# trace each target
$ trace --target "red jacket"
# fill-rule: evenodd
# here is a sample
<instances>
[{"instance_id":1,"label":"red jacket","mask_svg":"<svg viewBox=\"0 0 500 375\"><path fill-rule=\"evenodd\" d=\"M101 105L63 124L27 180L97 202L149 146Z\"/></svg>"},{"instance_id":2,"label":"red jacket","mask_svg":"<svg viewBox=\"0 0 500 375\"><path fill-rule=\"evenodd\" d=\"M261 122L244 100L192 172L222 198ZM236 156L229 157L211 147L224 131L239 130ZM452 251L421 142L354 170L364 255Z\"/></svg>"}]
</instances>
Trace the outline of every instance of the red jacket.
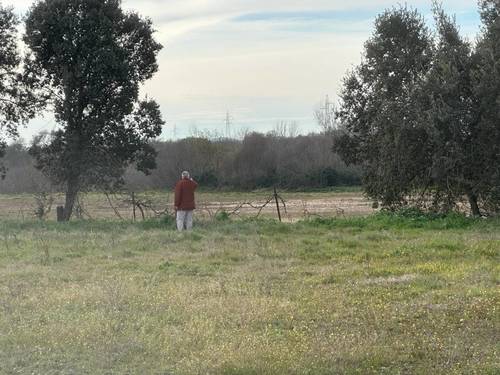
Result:
<instances>
[{"instance_id":1,"label":"red jacket","mask_svg":"<svg viewBox=\"0 0 500 375\"><path fill-rule=\"evenodd\" d=\"M189 211L195 209L195 202L194 193L198 185L195 181L191 179L184 178L178 181L175 187L175 204L176 209L183 211Z\"/></svg>"}]
</instances>

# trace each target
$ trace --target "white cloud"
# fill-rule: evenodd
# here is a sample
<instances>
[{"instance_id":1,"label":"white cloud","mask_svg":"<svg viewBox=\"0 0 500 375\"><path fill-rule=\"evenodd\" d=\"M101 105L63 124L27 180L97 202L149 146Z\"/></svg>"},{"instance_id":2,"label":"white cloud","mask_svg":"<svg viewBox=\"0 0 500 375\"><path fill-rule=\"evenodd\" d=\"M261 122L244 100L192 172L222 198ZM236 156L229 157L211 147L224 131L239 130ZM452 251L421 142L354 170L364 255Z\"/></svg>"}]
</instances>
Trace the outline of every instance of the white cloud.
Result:
<instances>
[{"instance_id":1,"label":"white cloud","mask_svg":"<svg viewBox=\"0 0 500 375\"><path fill-rule=\"evenodd\" d=\"M144 91L159 100L169 125L178 124L178 130L189 128L194 122L203 126L222 126L226 109L234 114L236 123L250 127L253 123L261 129L267 124L270 129L278 119L300 120L304 132L312 128L314 122L312 113L315 106L327 93L334 97L338 93L343 75L351 66L359 63L364 41L370 36L374 16L365 18L353 17L343 20L321 20L305 22L285 18L235 23L234 18L250 14L274 12L308 12L335 11L376 14L391 6L403 2L428 12L431 0L312 0L123 0L123 7L151 18L157 31L157 39L166 46L159 56L160 71L145 87ZM444 7L456 13L467 12L477 7L472 0L444 0ZM32 0L2 0L3 4L12 3L18 12L26 12ZM306 28L313 25L324 27L312 33ZM474 27L468 25L464 31L473 36ZM23 133L29 139L33 129Z\"/></svg>"}]
</instances>

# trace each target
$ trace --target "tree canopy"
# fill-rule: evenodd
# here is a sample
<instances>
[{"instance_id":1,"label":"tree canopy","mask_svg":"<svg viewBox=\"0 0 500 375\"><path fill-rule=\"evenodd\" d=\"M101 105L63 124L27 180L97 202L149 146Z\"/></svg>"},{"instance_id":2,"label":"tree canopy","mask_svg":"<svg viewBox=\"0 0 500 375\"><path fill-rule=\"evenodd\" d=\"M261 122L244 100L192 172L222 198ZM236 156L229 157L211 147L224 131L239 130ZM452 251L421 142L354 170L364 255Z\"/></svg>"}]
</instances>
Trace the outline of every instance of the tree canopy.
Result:
<instances>
[{"instance_id":1,"label":"tree canopy","mask_svg":"<svg viewBox=\"0 0 500 375\"><path fill-rule=\"evenodd\" d=\"M500 127L499 22L498 1L481 1L481 8L484 27L479 43L475 46L461 36L455 20L447 15L436 2L434 8L437 29L434 38L417 11L402 7L386 11L376 20L374 36L365 44L365 56L361 64L346 77L341 96L341 104L338 112L342 134L334 147L347 162L360 164L364 172L364 184L368 195L386 207L393 208L411 204L439 211L448 211L459 207L466 196L473 215L481 215L481 208L488 212L499 211Z\"/></svg>"},{"instance_id":2,"label":"tree canopy","mask_svg":"<svg viewBox=\"0 0 500 375\"><path fill-rule=\"evenodd\" d=\"M478 142L477 147L481 147L481 157L477 162L482 173L476 189L487 211L500 212L500 2L496 0L482 0L480 4L481 16L483 23L483 29L475 52L476 62L474 73L474 93L478 100Z\"/></svg>"},{"instance_id":3,"label":"tree canopy","mask_svg":"<svg viewBox=\"0 0 500 375\"><path fill-rule=\"evenodd\" d=\"M30 92L23 89L21 77L19 71L21 60L17 46L17 31L18 19L11 8L4 8L0 2L0 157L3 155L6 144L6 137L16 137L18 125L25 122L34 115L35 110ZM0 176L4 176L5 172L5 168L0 163Z\"/></svg>"},{"instance_id":4,"label":"tree canopy","mask_svg":"<svg viewBox=\"0 0 500 375\"><path fill-rule=\"evenodd\" d=\"M152 77L158 69L156 58L161 46L153 37L154 31L150 20L142 18L136 13L122 11L120 0L44 0L34 4L27 16L24 40L30 51L25 61L25 76L40 95L46 95L45 104L53 109L59 128L56 132L38 137L34 143L31 152L36 158L38 167L56 183L66 187L65 219L69 220L78 191L94 187L109 187L119 185L126 167L133 162L139 170L148 173L155 165L155 152L149 142L160 134L163 123L159 107L154 100L139 100L140 85Z\"/></svg>"},{"instance_id":5,"label":"tree canopy","mask_svg":"<svg viewBox=\"0 0 500 375\"><path fill-rule=\"evenodd\" d=\"M342 102L337 114L342 126L343 133L336 142L336 149L347 162L362 165L364 172L364 183L368 195L386 205L403 202L416 186L416 178L420 173L424 163L425 154L421 152L426 140L426 133L416 126L418 119L418 111L413 104L416 97L416 89L422 82L431 65L433 52L430 32L425 25L424 19L415 11L403 7L386 11L376 19L374 35L365 43L365 57L362 63L346 77L341 95Z\"/></svg>"}]
</instances>

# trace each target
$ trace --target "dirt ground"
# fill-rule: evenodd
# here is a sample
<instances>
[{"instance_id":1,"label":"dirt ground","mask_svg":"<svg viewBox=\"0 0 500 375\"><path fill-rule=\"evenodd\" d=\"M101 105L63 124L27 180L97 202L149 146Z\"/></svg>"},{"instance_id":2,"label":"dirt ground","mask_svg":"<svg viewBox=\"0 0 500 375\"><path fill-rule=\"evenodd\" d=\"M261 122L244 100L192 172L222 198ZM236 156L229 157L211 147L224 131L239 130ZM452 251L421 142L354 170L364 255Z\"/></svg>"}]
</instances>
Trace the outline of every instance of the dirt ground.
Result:
<instances>
[{"instance_id":1,"label":"dirt ground","mask_svg":"<svg viewBox=\"0 0 500 375\"><path fill-rule=\"evenodd\" d=\"M166 213L173 214L173 194L164 192L151 192L132 195L128 194L119 194L107 196L105 194L93 193L81 195L74 216L86 219L111 219L116 218L133 219L133 200L137 203L135 213L137 220L142 220L142 216L149 218ZM358 216L367 215L373 212L372 203L364 197L361 192L286 192L280 194L279 207L284 221L295 221L305 217ZM206 218L213 217L224 212L228 213L231 217L277 217L276 203L272 196L272 192L260 191L247 193L227 192L202 192L197 195L197 216ZM65 204L63 194L54 194L44 201L34 195L24 194L22 195L0 195L0 219L12 219L29 220L37 217L35 213L40 207L47 211L46 219L55 220L56 216L56 206Z\"/></svg>"}]
</instances>

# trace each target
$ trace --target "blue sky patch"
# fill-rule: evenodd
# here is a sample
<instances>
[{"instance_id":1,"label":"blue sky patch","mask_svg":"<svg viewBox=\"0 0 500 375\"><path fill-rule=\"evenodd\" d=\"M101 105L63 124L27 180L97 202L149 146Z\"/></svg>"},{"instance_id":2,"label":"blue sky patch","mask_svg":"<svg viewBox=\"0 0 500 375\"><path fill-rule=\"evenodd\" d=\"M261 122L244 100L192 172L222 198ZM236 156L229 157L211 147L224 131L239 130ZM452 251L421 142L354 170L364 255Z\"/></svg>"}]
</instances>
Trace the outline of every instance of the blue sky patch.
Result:
<instances>
[{"instance_id":1,"label":"blue sky patch","mask_svg":"<svg viewBox=\"0 0 500 375\"><path fill-rule=\"evenodd\" d=\"M251 13L239 16L233 19L234 21L241 22L250 22L267 21L271 22L276 21L287 21L291 20L298 21L327 21L331 20L350 21L357 21L369 18L373 18L377 15L377 11L357 11L351 10L349 11L312 11L290 12L273 12Z\"/></svg>"},{"instance_id":2,"label":"blue sky patch","mask_svg":"<svg viewBox=\"0 0 500 375\"><path fill-rule=\"evenodd\" d=\"M249 13L233 18L232 21L238 23L264 22L269 24L277 30L293 32L349 32L368 31L368 25L373 29L373 20L384 11L381 9L359 10L303 11L279 12L265 12ZM457 21L463 33L469 36L478 31L478 26L480 23L479 15L475 7L471 7L471 9L455 14ZM430 7L424 7L419 9L420 13L424 15L429 25L432 26L433 22L432 13ZM448 10L451 15L454 14L452 10Z\"/></svg>"}]
</instances>

